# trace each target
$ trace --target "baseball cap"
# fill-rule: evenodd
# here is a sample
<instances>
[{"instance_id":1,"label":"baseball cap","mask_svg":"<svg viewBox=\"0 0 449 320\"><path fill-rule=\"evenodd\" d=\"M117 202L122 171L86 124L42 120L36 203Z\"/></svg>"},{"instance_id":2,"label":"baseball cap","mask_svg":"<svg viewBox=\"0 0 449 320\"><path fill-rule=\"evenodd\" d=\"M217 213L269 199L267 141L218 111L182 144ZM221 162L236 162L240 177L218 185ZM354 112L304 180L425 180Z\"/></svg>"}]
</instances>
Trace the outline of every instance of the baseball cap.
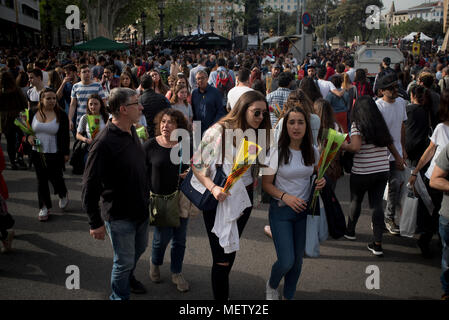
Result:
<instances>
[{"instance_id":1,"label":"baseball cap","mask_svg":"<svg viewBox=\"0 0 449 320\"><path fill-rule=\"evenodd\" d=\"M380 75L376 83L376 88L379 89L384 89L398 84L398 78L396 74L397 73L385 73L387 74Z\"/></svg>"}]
</instances>

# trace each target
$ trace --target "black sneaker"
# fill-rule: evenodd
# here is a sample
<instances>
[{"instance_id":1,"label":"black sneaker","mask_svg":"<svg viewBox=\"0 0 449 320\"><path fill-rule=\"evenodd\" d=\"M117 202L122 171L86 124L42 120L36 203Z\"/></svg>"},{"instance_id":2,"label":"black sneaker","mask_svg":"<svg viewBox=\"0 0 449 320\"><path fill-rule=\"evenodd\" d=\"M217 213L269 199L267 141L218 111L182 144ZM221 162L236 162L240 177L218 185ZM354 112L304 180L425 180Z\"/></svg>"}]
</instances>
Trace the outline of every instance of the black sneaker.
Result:
<instances>
[{"instance_id":1,"label":"black sneaker","mask_svg":"<svg viewBox=\"0 0 449 320\"><path fill-rule=\"evenodd\" d=\"M145 294L147 291L143 284L139 281L134 278L133 277L130 281L130 291L135 294Z\"/></svg>"},{"instance_id":2,"label":"black sneaker","mask_svg":"<svg viewBox=\"0 0 449 320\"><path fill-rule=\"evenodd\" d=\"M368 244L367 248L375 255L378 256L383 256L383 252L382 247L381 245L377 245L375 242L371 242L373 243Z\"/></svg>"},{"instance_id":3,"label":"black sneaker","mask_svg":"<svg viewBox=\"0 0 449 320\"><path fill-rule=\"evenodd\" d=\"M385 223L385 225L387 229L390 233L391 234L395 235L399 235L400 234L400 230L399 228L394 221L390 220L386 220Z\"/></svg>"},{"instance_id":4,"label":"black sneaker","mask_svg":"<svg viewBox=\"0 0 449 320\"><path fill-rule=\"evenodd\" d=\"M430 248L430 244L421 239L418 239L417 241L417 245L420 249L422 255L425 259L429 259L433 258L433 255Z\"/></svg>"},{"instance_id":5,"label":"black sneaker","mask_svg":"<svg viewBox=\"0 0 449 320\"><path fill-rule=\"evenodd\" d=\"M355 241L356 239L355 233L346 232L344 235L345 238L352 241Z\"/></svg>"}]
</instances>

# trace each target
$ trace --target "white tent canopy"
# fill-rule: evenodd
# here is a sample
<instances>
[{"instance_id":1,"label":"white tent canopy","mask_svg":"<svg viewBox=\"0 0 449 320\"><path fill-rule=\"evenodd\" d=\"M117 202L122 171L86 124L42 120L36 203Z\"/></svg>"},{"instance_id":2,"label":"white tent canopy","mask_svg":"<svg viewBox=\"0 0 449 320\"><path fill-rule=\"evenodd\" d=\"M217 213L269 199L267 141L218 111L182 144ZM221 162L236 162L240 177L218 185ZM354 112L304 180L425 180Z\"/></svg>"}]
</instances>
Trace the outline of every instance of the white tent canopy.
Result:
<instances>
[{"instance_id":1,"label":"white tent canopy","mask_svg":"<svg viewBox=\"0 0 449 320\"><path fill-rule=\"evenodd\" d=\"M411 33L402 39L404 41L412 41L414 40L414 36L418 33L417 32L413 32ZM423 33L421 31L420 40L421 41L431 41L434 40Z\"/></svg>"},{"instance_id":2,"label":"white tent canopy","mask_svg":"<svg viewBox=\"0 0 449 320\"><path fill-rule=\"evenodd\" d=\"M198 32L198 28L194 30L193 30L191 34L191 35L204 34L205 34L205 31L200 28L199 29L199 34Z\"/></svg>"}]
</instances>

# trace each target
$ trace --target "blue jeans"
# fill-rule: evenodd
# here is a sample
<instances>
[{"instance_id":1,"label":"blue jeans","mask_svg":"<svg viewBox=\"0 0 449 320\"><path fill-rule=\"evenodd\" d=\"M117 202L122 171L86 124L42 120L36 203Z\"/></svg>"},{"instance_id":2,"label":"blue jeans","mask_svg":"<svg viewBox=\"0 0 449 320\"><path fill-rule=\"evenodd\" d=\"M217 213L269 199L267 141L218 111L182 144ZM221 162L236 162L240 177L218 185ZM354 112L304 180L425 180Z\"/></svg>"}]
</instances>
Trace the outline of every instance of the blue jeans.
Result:
<instances>
[{"instance_id":1,"label":"blue jeans","mask_svg":"<svg viewBox=\"0 0 449 320\"><path fill-rule=\"evenodd\" d=\"M305 250L307 211L297 213L287 206L279 207L277 201L272 199L270 204L269 213L269 220L273 239L277 255L278 260L273 264L270 277L269 284L272 288L277 288L282 278L284 277L284 285L283 296L287 299L293 299L301 272L303 259Z\"/></svg>"},{"instance_id":2,"label":"blue jeans","mask_svg":"<svg viewBox=\"0 0 449 320\"><path fill-rule=\"evenodd\" d=\"M180 218L180 225L178 228L170 227L155 227L152 246L152 255L151 260L154 265L162 265L166 248L172 239L171 252L171 267L170 269L172 273L182 273L182 267L186 245L186 238L188 218Z\"/></svg>"},{"instance_id":3,"label":"blue jeans","mask_svg":"<svg viewBox=\"0 0 449 320\"><path fill-rule=\"evenodd\" d=\"M108 222L104 222L112 244L114 254L111 281L112 293L110 297L111 300L128 300L130 296L130 280L134 277L133 273L135 269L138 260L145 250L148 242L148 229L149 223L147 218L144 222L139 222L128 220L117 220Z\"/></svg>"},{"instance_id":4,"label":"blue jeans","mask_svg":"<svg viewBox=\"0 0 449 320\"><path fill-rule=\"evenodd\" d=\"M442 271L441 278L442 288L445 294L449 294L449 219L442 216L440 216L439 221L439 231L443 247L442 252Z\"/></svg>"},{"instance_id":5,"label":"blue jeans","mask_svg":"<svg viewBox=\"0 0 449 320\"><path fill-rule=\"evenodd\" d=\"M401 199L400 198L401 185L404 181L403 180L403 171L398 170L395 165L395 161L390 161L390 173L388 181L388 197L386 209L384 213L385 221L389 220L394 222L396 215L396 211L400 209L401 204L400 203Z\"/></svg>"}]
</instances>

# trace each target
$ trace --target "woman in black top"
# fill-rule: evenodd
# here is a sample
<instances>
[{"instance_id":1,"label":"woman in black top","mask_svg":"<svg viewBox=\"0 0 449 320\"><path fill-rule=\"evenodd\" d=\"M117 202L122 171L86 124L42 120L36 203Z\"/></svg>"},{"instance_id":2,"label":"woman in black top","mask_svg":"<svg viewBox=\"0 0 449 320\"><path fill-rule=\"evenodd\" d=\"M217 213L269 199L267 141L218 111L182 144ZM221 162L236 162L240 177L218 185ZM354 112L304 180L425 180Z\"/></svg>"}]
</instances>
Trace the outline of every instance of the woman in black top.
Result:
<instances>
[{"instance_id":1,"label":"woman in black top","mask_svg":"<svg viewBox=\"0 0 449 320\"><path fill-rule=\"evenodd\" d=\"M0 131L5 134L7 142L7 151L12 169L15 170L19 169L18 164L25 169L27 168L22 158L16 159L19 142L18 138L21 139L23 135L16 125L14 125L14 120L18 117L20 112L24 110L27 106L27 100L21 89L17 87L16 83L13 76L10 72L5 71L0 74Z\"/></svg>"},{"instance_id":2,"label":"woman in black top","mask_svg":"<svg viewBox=\"0 0 449 320\"><path fill-rule=\"evenodd\" d=\"M184 178L187 173L183 171L188 168L187 164L180 169L185 173L179 175L180 145L177 141L170 141L170 135L176 129L183 129L187 130L187 121L183 113L174 109L168 108L160 112L155 119L155 123L156 137L151 139L144 144L145 153L151 192L158 195L169 195L174 193L178 188L179 178ZM150 277L153 282L160 283L160 273L159 266L162 265L165 251L170 240L172 241L171 252L171 262L172 282L176 284L179 291L183 292L189 290L189 285L182 275L182 267L185 250L186 236L188 218L180 217L180 227L155 227L152 246L152 254L150 266ZM170 155L175 155L176 159L172 159Z\"/></svg>"}]
</instances>

